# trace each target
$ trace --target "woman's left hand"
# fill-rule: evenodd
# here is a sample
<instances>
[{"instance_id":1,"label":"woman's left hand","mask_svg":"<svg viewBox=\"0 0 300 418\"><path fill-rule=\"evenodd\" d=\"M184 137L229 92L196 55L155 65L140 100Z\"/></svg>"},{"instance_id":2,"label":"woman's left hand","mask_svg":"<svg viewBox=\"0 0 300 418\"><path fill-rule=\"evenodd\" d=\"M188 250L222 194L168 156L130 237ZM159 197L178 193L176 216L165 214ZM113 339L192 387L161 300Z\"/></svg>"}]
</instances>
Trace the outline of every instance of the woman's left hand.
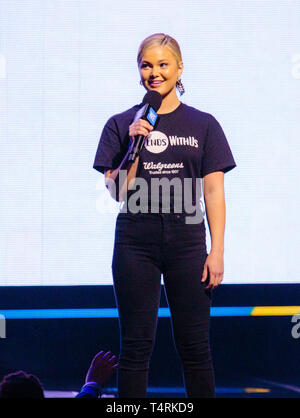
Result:
<instances>
[{"instance_id":1,"label":"woman's left hand","mask_svg":"<svg viewBox=\"0 0 300 418\"><path fill-rule=\"evenodd\" d=\"M221 252L217 252L211 251L209 255L207 257L205 262L201 281L204 282L207 278L208 274L209 276L209 282L205 288L208 289L213 289L217 287L222 281L223 280L224 268L223 253Z\"/></svg>"}]
</instances>

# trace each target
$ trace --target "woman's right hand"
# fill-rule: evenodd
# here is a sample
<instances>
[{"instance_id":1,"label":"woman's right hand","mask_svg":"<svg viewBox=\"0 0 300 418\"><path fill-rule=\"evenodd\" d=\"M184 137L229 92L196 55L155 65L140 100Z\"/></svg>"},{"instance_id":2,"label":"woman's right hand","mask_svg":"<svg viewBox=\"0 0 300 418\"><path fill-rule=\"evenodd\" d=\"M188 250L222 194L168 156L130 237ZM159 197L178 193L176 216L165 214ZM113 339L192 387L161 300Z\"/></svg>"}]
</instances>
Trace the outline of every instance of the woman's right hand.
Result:
<instances>
[{"instance_id":1,"label":"woman's right hand","mask_svg":"<svg viewBox=\"0 0 300 418\"><path fill-rule=\"evenodd\" d=\"M147 121L142 119L138 119L138 120L129 125L129 135L132 141L135 136L140 134L145 136L145 137L149 135L150 131L154 130L153 129L153 126Z\"/></svg>"}]
</instances>

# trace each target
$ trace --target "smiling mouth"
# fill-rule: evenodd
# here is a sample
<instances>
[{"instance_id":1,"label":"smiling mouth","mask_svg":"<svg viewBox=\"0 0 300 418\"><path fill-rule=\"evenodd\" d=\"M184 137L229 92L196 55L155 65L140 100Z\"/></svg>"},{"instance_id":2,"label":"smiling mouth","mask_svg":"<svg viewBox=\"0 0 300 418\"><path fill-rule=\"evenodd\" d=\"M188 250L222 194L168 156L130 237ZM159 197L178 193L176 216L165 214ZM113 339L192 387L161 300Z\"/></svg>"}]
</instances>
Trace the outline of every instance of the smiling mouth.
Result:
<instances>
[{"instance_id":1,"label":"smiling mouth","mask_svg":"<svg viewBox=\"0 0 300 418\"><path fill-rule=\"evenodd\" d=\"M162 81L158 82L149 82L150 86L153 87L158 87L159 86L164 82Z\"/></svg>"}]
</instances>

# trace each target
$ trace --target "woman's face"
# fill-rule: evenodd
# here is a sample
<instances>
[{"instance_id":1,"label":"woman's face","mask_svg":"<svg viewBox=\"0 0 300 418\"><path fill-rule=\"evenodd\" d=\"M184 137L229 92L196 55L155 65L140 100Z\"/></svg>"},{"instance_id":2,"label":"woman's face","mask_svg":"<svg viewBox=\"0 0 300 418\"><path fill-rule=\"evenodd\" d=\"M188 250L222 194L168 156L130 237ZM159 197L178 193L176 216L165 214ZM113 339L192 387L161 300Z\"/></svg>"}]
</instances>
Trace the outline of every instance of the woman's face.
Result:
<instances>
[{"instance_id":1,"label":"woman's face","mask_svg":"<svg viewBox=\"0 0 300 418\"><path fill-rule=\"evenodd\" d=\"M183 65L181 61L178 65L174 56L167 47L158 46L148 47L143 56L139 69L142 82L147 90L157 90L163 97L170 93L172 90L176 90L176 82L183 70Z\"/></svg>"}]
</instances>

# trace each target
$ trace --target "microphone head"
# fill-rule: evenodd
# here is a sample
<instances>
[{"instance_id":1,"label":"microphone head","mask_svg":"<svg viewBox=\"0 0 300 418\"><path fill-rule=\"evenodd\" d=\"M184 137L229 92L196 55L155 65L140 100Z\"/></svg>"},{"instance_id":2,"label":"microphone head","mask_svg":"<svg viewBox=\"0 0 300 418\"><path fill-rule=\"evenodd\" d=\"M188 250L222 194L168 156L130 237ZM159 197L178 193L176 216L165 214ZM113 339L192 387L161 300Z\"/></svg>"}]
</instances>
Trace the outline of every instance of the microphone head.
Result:
<instances>
[{"instance_id":1,"label":"microphone head","mask_svg":"<svg viewBox=\"0 0 300 418\"><path fill-rule=\"evenodd\" d=\"M149 90L145 95L143 99L143 105L147 103L150 104L150 105L154 110L156 112L158 111L161 105L162 101L162 97L160 93L154 90Z\"/></svg>"}]
</instances>

